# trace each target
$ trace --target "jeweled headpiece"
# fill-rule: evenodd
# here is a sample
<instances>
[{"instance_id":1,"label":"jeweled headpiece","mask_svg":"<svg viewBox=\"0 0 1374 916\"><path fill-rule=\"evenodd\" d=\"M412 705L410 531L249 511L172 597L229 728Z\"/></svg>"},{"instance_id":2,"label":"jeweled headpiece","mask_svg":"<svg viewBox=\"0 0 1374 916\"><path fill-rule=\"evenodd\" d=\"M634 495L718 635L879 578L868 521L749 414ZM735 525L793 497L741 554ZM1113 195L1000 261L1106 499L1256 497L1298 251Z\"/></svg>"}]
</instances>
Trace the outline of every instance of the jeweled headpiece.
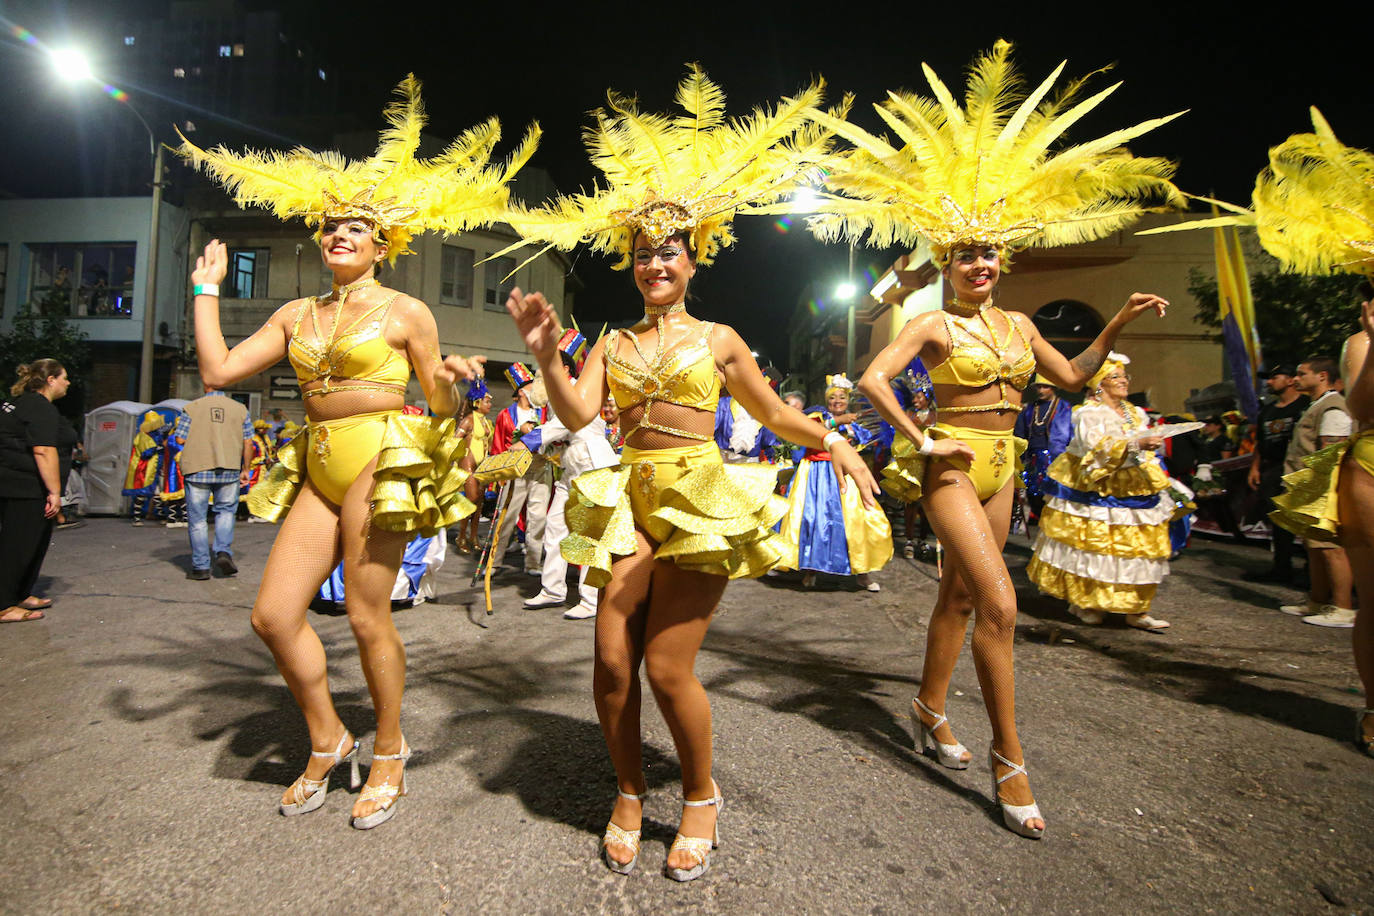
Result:
<instances>
[{"instance_id":1,"label":"jeweled headpiece","mask_svg":"<svg viewBox=\"0 0 1374 916\"><path fill-rule=\"evenodd\" d=\"M1138 232L1142 235L1219 226L1247 226L1256 228L1262 246L1288 270L1308 274L1347 272L1374 278L1374 154L1342 144L1317 108L1310 109L1314 133L1295 134L1269 151L1269 166L1257 176L1250 210L1201 197L1231 212L1227 215Z\"/></svg>"},{"instance_id":2,"label":"jeweled headpiece","mask_svg":"<svg viewBox=\"0 0 1374 916\"><path fill-rule=\"evenodd\" d=\"M387 260L392 264L400 254L410 253L409 242L415 234L430 230L454 233L504 220L509 193L508 184L533 153L541 131L533 124L515 152L503 164L490 164L490 154L500 137L500 124L494 117L460 135L435 159L416 159L426 117L420 97L420 82L410 75L396 87L399 97L383 113L390 127L381 133L379 147L370 159L351 162L335 151L317 152L302 147L286 152L232 152L222 146L202 151L183 136L179 153L224 186L238 204L263 206L282 219L303 218L308 227L319 227L326 218L357 218L369 221L379 242L389 245Z\"/></svg>"},{"instance_id":3,"label":"jeweled headpiece","mask_svg":"<svg viewBox=\"0 0 1374 916\"><path fill-rule=\"evenodd\" d=\"M564 195L542 208L513 212L508 221L525 239L499 255L535 242L567 251L584 242L594 250L620 256L616 269L629 267L635 234L642 231L656 247L675 234L685 235L698 263L709 264L719 249L734 241L729 226L734 217L778 200L809 181L828 160L831 131L807 119L803 112L821 103L823 84L819 81L794 97L783 99L775 112L761 107L746 117L726 121L724 92L694 63L677 88L676 102L684 112L674 117L638 111L636 100L609 90L607 107L595 112L596 125L587 129L584 137L593 163L602 171L606 185L590 194ZM843 118L848 100L830 114Z\"/></svg>"},{"instance_id":4,"label":"jeweled headpiece","mask_svg":"<svg viewBox=\"0 0 1374 916\"><path fill-rule=\"evenodd\" d=\"M984 243L1006 252L1023 247L1053 247L1097 240L1131 223L1144 212L1182 204L1183 196L1171 182L1174 164L1162 158L1132 156L1122 145L1183 113L1148 121L1051 153L1050 148L1074 124L1113 92L1119 83L1077 102L1080 80L1046 100L1066 61L1029 94L1009 61L1011 45L999 39L991 52L974 60L962 108L928 65L921 66L935 98L924 98L908 92L891 92L877 111L897 137L897 145L825 112L811 111L812 117L855 145L825 179L829 190L808 223L822 240L861 240L878 247L927 241L942 265L956 246Z\"/></svg>"},{"instance_id":5,"label":"jeweled headpiece","mask_svg":"<svg viewBox=\"0 0 1374 916\"><path fill-rule=\"evenodd\" d=\"M481 400L489 395L489 391L485 383L484 377L473 377L469 382L466 397L469 402L476 402Z\"/></svg>"}]
</instances>

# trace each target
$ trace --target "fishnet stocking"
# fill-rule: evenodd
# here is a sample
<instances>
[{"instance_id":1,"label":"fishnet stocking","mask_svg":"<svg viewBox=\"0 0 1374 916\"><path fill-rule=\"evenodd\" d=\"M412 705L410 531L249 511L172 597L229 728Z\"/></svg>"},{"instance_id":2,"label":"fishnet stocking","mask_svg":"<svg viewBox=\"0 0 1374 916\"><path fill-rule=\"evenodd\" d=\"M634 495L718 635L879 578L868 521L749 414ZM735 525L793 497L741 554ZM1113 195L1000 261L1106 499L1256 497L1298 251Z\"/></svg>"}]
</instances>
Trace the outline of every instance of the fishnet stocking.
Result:
<instances>
[{"instance_id":1,"label":"fishnet stocking","mask_svg":"<svg viewBox=\"0 0 1374 916\"><path fill-rule=\"evenodd\" d=\"M650 540L637 531L638 550L632 555L614 561L611 580L601 594L596 629L594 692L598 713L621 790L635 795L644 792L640 724L641 691L638 670L642 659L654 694L674 741L681 765L684 798L696 800L712 797L711 713L708 697L692 670L712 614L728 581L723 577L680 569L670 561L654 561ZM709 836L715 808L684 808L681 831L689 836ZM639 803L620 798L611 820L626 830L638 828ZM629 860L631 851L613 843L610 854L622 862ZM691 863L683 852L669 857L669 865L687 868Z\"/></svg>"},{"instance_id":2,"label":"fishnet stocking","mask_svg":"<svg viewBox=\"0 0 1374 916\"><path fill-rule=\"evenodd\" d=\"M304 398L309 419L317 421L338 419L385 410L400 410L404 405L404 399L401 395L385 391L367 390L349 391L344 383L336 379L330 393ZM319 389L320 385L310 385L307 390Z\"/></svg>"},{"instance_id":3,"label":"fishnet stocking","mask_svg":"<svg viewBox=\"0 0 1374 916\"><path fill-rule=\"evenodd\" d=\"M1015 726L1014 707L1013 635L1017 609L1015 592L1001 553L1007 539L1014 488L1009 484L980 506L974 486L965 474L944 462L933 462L926 478L925 509L929 521L945 549L947 557L936 604L929 626L920 697L935 712L944 712L948 688L966 630L969 614L975 615L971 651L991 724L993 748L1009 760L1023 762L1023 754ZM1026 777L1017 776L1001 785L1001 798L1011 804L1030 804L1033 800ZM939 740L953 743L951 734L939 735Z\"/></svg>"},{"instance_id":4,"label":"fishnet stocking","mask_svg":"<svg viewBox=\"0 0 1374 916\"><path fill-rule=\"evenodd\" d=\"M654 402L649 412L651 421L656 424L710 437L714 435L715 412L696 408L662 402ZM645 405L641 404L621 411L620 420L622 430L633 430L627 437L626 444L636 449L660 449L699 445L703 440L677 436L657 430L637 428L645 413Z\"/></svg>"},{"instance_id":5,"label":"fishnet stocking","mask_svg":"<svg viewBox=\"0 0 1374 916\"><path fill-rule=\"evenodd\" d=\"M1346 459L1341 469L1338 492L1338 510L1342 524L1342 538L1353 575L1359 605L1352 636L1356 669L1364 689L1366 708L1374 708L1374 479L1352 459ZM1365 735L1374 735L1374 716L1365 719L1362 725Z\"/></svg>"}]
</instances>

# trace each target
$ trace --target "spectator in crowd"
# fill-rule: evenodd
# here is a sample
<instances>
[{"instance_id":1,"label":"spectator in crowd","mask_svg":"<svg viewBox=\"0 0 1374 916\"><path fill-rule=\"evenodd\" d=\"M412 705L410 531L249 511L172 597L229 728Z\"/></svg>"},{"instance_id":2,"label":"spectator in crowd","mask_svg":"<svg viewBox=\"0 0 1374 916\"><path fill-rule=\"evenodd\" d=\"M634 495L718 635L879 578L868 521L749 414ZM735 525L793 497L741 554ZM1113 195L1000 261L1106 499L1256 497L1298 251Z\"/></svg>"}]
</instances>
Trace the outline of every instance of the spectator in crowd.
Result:
<instances>
[{"instance_id":1,"label":"spectator in crowd","mask_svg":"<svg viewBox=\"0 0 1374 916\"><path fill-rule=\"evenodd\" d=\"M1335 361L1325 357L1317 357L1299 364L1294 378L1298 391L1312 401L1296 423L1285 457L1284 474L1292 473L1304 467L1303 459L1324 447L1343 441L1350 436L1353 426L1344 397L1332 387L1332 382L1340 376ZM1281 612L1302 617L1304 623L1328 627L1350 628L1354 626L1355 615L1352 598L1353 579L1348 559L1343 548L1334 542L1305 538L1311 587L1304 603L1280 606Z\"/></svg>"},{"instance_id":2,"label":"spectator in crowd","mask_svg":"<svg viewBox=\"0 0 1374 916\"><path fill-rule=\"evenodd\" d=\"M1232 455L1232 445L1226 434L1225 425L1219 414L1205 418L1200 434L1197 449L1197 464L1210 464Z\"/></svg>"},{"instance_id":3,"label":"spectator in crowd","mask_svg":"<svg viewBox=\"0 0 1374 916\"><path fill-rule=\"evenodd\" d=\"M22 622L44 618L43 609L51 606L52 600L32 594L50 542L54 521L60 508L61 489L58 453L60 417L52 402L66 395L70 383L65 368L55 359L40 359L17 368L18 379L10 390L10 399L0 404L0 609L0 622Z\"/></svg>"},{"instance_id":4,"label":"spectator in crowd","mask_svg":"<svg viewBox=\"0 0 1374 916\"><path fill-rule=\"evenodd\" d=\"M1274 509L1273 498L1281 492L1287 451L1296 424L1310 404L1310 399L1298 390L1296 382L1296 368L1287 364L1279 364L1266 375L1266 385L1273 398L1261 407L1257 427L1257 444L1248 477L1248 486L1258 494L1261 511L1265 516ZM1279 526L1273 526L1272 541L1272 567L1250 579L1291 585L1294 575L1291 563L1295 552L1295 536Z\"/></svg>"},{"instance_id":5,"label":"spectator in crowd","mask_svg":"<svg viewBox=\"0 0 1374 916\"><path fill-rule=\"evenodd\" d=\"M233 560L232 545L240 488L248 483L253 453L253 426L243 405L212 386L206 384L206 395L189 403L178 417L173 436L180 448L192 561L187 579L206 580L211 578L213 548L213 570L221 576L236 576L237 567ZM209 537L207 516L212 498L215 518L213 546Z\"/></svg>"},{"instance_id":6,"label":"spectator in crowd","mask_svg":"<svg viewBox=\"0 0 1374 916\"><path fill-rule=\"evenodd\" d=\"M1054 459L1065 450L1073 435L1071 406L1057 395L1053 385L1038 376L1031 385L1035 397L1020 410L1014 429L1015 435L1027 440L1027 448L1023 454L1025 490L1031 514L1028 523L1035 523L1044 507L1043 486L1045 475Z\"/></svg>"},{"instance_id":7,"label":"spectator in crowd","mask_svg":"<svg viewBox=\"0 0 1374 916\"><path fill-rule=\"evenodd\" d=\"M502 513L502 522L492 547L493 569L503 564L522 511L525 517L525 544L524 571L529 576L542 576L543 542L546 514L551 497L552 475L547 461L536 454L530 467L523 476L507 482L502 486L510 488L510 499ZM516 362L504 373L516 392L516 401L501 412L495 423L491 451L493 455L507 451L522 436L548 420L549 414L545 406L546 397L542 379L538 380L523 363Z\"/></svg>"}]
</instances>

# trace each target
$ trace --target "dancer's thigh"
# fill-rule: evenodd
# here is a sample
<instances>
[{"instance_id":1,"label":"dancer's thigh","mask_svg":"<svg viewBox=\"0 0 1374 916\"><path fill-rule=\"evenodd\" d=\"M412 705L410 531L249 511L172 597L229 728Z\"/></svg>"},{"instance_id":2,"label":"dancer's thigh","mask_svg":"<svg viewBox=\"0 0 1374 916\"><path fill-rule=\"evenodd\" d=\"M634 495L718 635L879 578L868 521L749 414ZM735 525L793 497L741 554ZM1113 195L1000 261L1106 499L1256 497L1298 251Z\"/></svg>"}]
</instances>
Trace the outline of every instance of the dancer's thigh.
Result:
<instances>
[{"instance_id":1,"label":"dancer's thigh","mask_svg":"<svg viewBox=\"0 0 1374 916\"><path fill-rule=\"evenodd\" d=\"M303 618L310 602L339 560L339 510L326 500L307 479L287 514L267 559L254 610L254 624L257 628L277 626L283 616L294 619Z\"/></svg>"},{"instance_id":2,"label":"dancer's thigh","mask_svg":"<svg viewBox=\"0 0 1374 916\"><path fill-rule=\"evenodd\" d=\"M708 625L728 582L727 577L681 568L668 559L654 563L652 593L646 622L645 649L651 668L656 659L689 666L702 642Z\"/></svg>"},{"instance_id":3,"label":"dancer's thigh","mask_svg":"<svg viewBox=\"0 0 1374 916\"><path fill-rule=\"evenodd\" d=\"M344 569L346 607L351 618L359 607L390 611L390 596L401 564L402 554L412 534L385 530L372 525L371 500L376 462L375 456L350 486L340 507L340 536Z\"/></svg>"},{"instance_id":4,"label":"dancer's thigh","mask_svg":"<svg viewBox=\"0 0 1374 916\"><path fill-rule=\"evenodd\" d=\"M963 471L941 462L932 466L925 483L924 505L928 519L945 549L949 562L974 594L985 589L1011 590L1010 580L1002 554L1009 530L1012 488L1009 484L988 499L986 506L979 502L974 485Z\"/></svg>"},{"instance_id":5,"label":"dancer's thigh","mask_svg":"<svg viewBox=\"0 0 1374 916\"><path fill-rule=\"evenodd\" d=\"M596 650L598 658L606 662L629 662L637 666L643 652L644 631L654 567L653 544L641 530L636 529L636 551L630 555L616 558L612 564L610 582L601 590L596 621Z\"/></svg>"}]
</instances>

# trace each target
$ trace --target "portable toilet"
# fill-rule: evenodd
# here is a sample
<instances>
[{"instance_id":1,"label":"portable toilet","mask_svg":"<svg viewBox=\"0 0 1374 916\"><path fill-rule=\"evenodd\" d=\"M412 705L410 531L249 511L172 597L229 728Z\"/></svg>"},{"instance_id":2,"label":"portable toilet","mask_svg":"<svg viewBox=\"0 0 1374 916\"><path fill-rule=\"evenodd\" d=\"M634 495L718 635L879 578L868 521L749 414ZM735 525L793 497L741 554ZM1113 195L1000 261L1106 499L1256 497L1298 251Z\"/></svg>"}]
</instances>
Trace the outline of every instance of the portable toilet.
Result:
<instances>
[{"instance_id":1,"label":"portable toilet","mask_svg":"<svg viewBox=\"0 0 1374 916\"><path fill-rule=\"evenodd\" d=\"M86 494L86 510L88 514L126 514L129 502L122 492L128 469L130 451L142 417L153 405L121 399L94 409L87 413L84 440L89 460L83 472Z\"/></svg>"}]
</instances>

